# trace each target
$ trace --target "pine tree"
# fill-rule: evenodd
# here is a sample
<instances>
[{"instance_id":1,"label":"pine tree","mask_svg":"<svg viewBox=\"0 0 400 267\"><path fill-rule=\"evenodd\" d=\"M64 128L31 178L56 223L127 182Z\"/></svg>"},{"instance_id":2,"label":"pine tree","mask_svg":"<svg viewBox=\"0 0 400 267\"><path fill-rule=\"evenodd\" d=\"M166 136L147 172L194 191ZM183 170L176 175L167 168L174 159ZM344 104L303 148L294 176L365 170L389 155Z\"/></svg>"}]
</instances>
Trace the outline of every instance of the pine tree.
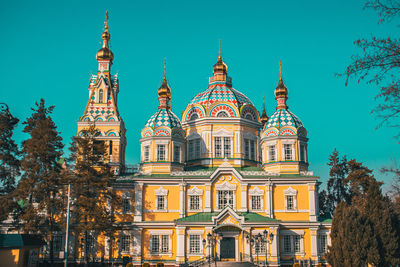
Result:
<instances>
[{"instance_id":1,"label":"pine tree","mask_svg":"<svg viewBox=\"0 0 400 267\"><path fill-rule=\"evenodd\" d=\"M44 99L40 99L40 103L36 103L36 107L32 108L33 114L22 123L25 125L23 132L29 134L29 139L25 140L22 145L22 151L23 157L21 162L21 166L24 173L18 185L16 192L17 198L25 203L18 217L23 223L21 226L25 232L42 234L46 240L50 253L50 260L53 264L53 249L54 233L60 230L59 224L60 214L63 210L62 198L60 196L63 176L61 167L57 162L63 154L63 147L62 140L55 124L50 115L54 111L54 106L46 107Z\"/></svg>"},{"instance_id":2,"label":"pine tree","mask_svg":"<svg viewBox=\"0 0 400 267\"><path fill-rule=\"evenodd\" d=\"M115 219L113 209L120 204L120 199L113 190L111 186L115 178L112 174L110 167L107 163L107 152L104 142L100 141L96 138L99 134L94 125L92 126L79 137L73 137L73 141L70 148L71 154L70 160L74 165L73 174L70 179L72 194L75 206L73 216L74 220L72 224L77 237L82 236L82 245L85 256L85 263L87 264L89 260L88 245L89 245L88 238L93 233L104 234L110 236L116 231Z\"/></svg>"},{"instance_id":3,"label":"pine tree","mask_svg":"<svg viewBox=\"0 0 400 267\"><path fill-rule=\"evenodd\" d=\"M372 174L372 171L355 160L347 161L349 173L344 182L349 185L352 196L351 204L343 201L339 204L334 214L332 225L331 236L332 244L329 248L327 255L328 262L333 266L363 266L368 263L377 266L395 266L400 264L400 228L399 219L388 197L383 196L380 188L383 183L376 181Z\"/></svg>"},{"instance_id":4,"label":"pine tree","mask_svg":"<svg viewBox=\"0 0 400 267\"><path fill-rule=\"evenodd\" d=\"M349 203L351 200L351 195L348 188L347 184L345 183L345 179L348 173L348 166L346 156L344 156L340 159L338 150L334 149L334 150L330 156L327 165L330 166L329 179L327 183L327 189L320 192L319 197L319 208L321 217L333 217L334 212L338 204L343 200Z\"/></svg>"},{"instance_id":5,"label":"pine tree","mask_svg":"<svg viewBox=\"0 0 400 267\"><path fill-rule=\"evenodd\" d=\"M13 207L15 203L13 201L11 193L15 190L16 183L16 179L20 174L20 165L19 156L20 154L19 149L12 137L14 128L16 127L19 121L17 118L13 117L9 111L8 106L4 104L4 109L0 111L0 219L1 221L5 220Z\"/></svg>"}]
</instances>

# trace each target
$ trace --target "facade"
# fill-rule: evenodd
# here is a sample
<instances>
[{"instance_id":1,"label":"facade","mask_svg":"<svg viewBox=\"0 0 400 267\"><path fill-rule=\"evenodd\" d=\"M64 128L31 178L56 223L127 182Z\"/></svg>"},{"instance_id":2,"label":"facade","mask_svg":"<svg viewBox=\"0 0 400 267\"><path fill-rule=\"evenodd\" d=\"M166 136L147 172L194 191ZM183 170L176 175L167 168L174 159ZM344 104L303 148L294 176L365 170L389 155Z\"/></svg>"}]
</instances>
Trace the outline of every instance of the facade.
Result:
<instances>
[{"instance_id":1,"label":"facade","mask_svg":"<svg viewBox=\"0 0 400 267\"><path fill-rule=\"evenodd\" d=\"M94 124L102 133L97 137L109 145L108 159L118 177L114 188L123 196L123 206L119 210L118 219L123 228L117 235L118 246L111 256L115 258L129 257L134 265L162 263L169 265L179 265L203 259L207 256L221 260L248 261L266 261L269 266L283 266L298 262L326 263L323 255L330 240L329 235L331 222L318 219L318 177L308 170L307 131L299 118L290 111L287 104L288 92L281 74L275 92L276 112L268 117L264 109L261 115L248 97L234 87L220 52L207 88L193 97L182 114L182 118L177 117L171 107L171 90L164 70L164 79L158 91L159 106L140 132L141 160L139 172L132 174L125 174L125 156L126 140L124 123L118 111L118 77L110 74L114 56L108 45L110 37L107 18L102 38L103 46L97 54L99 66L97 75L92 75L89 85L89 99L83 115L78 122L78 136L84 128ZM99 236L94 239L94 243L104 246L104 258L111 258L108 254L110 241Z\"/></svg>"}]
</instances>

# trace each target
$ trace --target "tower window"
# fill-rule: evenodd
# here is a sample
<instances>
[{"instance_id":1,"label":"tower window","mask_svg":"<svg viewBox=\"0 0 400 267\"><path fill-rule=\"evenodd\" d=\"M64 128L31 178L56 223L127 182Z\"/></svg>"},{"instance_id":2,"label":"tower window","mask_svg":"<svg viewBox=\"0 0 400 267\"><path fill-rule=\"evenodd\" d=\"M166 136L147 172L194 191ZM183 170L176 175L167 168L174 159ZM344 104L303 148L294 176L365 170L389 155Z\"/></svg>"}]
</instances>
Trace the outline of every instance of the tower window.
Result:
<instances>
[{"instance_id":1,"label":"tower window","mask_svg":"<svg viewBox=\"0 0 400 267\"><path fill-rule=\"evenodd\" d=\"M248 139L244 139L245 151L245 158L251 160L255 160L255 154L256 149L255 146L256 142L253 140Z\"/></svg>"},{"instance_id":2,"label":"tower window","mask_svg":"<svg viewBox=\"0 0 400 267\"><path fill-rule=\"evenodd\" d=\"M222 156L221 137L215 137L214 141L215 157L220 157Z\"/></svg>"},{"instance_id":3,"label":"tower window","mask_svg":"<svg viewBox=\"0 0 400 267\"><path fill-rule=\"evenodd\" d=\"M268 147L268 151L269 161L276 161L276 154L275 145L270 146Z\"/></svg>"},{"instance_id":4,"label":"tower window","mask_svg":"<svg viewBox=\"0 0 400 267\"><path fill-rule=\"evenodd\" d=\"M150 160L150 147L148 146L144 146L144 161L146 162Z\"/></svg>"},{"instance_id":5,"label":"tower window","mask_svg":"<svg viewBox=\"0 0 400 267\"><path fill-rule=\"evenodd\" d=\"M306 144L301 143L300 146L300 161L301 161L305 162L306 160L305 145Z\"/></svg>"},{"instance_id":6,"label":"tower window","mask_svg":"<svg viewBox=\"0 0 400 267\"><path fill-rule=\"evenodd\" d=\"M180 162L180 153L181 151L180 146L176 145L174 147L174 162Z\"/></svg>"},{"instance_id":7,"label":"tower window","mask_svg":"<svg viewBox=\"0 0 400 267\"><path fill-rule=\"evenodd\" d=\"M192 140L189 140L188 145L188 159L191 160L200 158L200 138Z\"/></svg>"},{"instance_id":8,"label":"tower window","mask_svg":"<svg viewBox=\"0 0 400 267\"><path fill-rule=\"evenodd\" d=\"M104 100L103 89L100 89L99 92L99 96L98 103L103 103Z\"/></svg>"},{"instance_id":9,"label":"tower window","mask_svg":"<svg viewBox=\"0 0 400 267\"><path fill-rule=\"evenodd\" d=\"M227 113L224 111L220 111L217 115L217 117L229 117Z\"/></svg>"},{"instance_id":10,"label":"tower window","mask_svg":"<svg viewBox=\"0 0 400 267\"><path fill-rule=\"evenodd\" d=\"M230 156L231 152L231 144L230 137L224 137L224 156L226 157Z\"/></svg>"},{"instance_id":11,"label":"tower window","mask_svg":"<svg viewBox=\"0 0 400 267\"><path fill-rule=\"evenodd\" d=\"M215 137L214 140L214 154L216 158L226 157L230 157L231 155L231 138L229 137Z\"/></svg>"},{"instance_id":12,"label":"tower window","mask_svg":"<svg viewBox=\"0 0 400 267\"><path fill-rule=\"evenodd\" d=\"M164 161L166 160L165 153L165 145L162 145L158 144L157 147L157 160L160 161Z\"/></svg>"},{"instance_id":13,"label":"tower window","mask_svg":"<svg viewBox=\"0 0 400 267\"><path fill-rule=\"evenodd\" d=\"M198 119L199 117L197 113L193 113L190 117L189 121L190 119L190 121Z\"/></svg>"},{"instance_id":14,"label":"tower window","mask_svg":"<svg viewBox=\"0 0 400 267\"><path fill-rule=\"evenodd\" d=\"M286 162L287 160L291 160L293 159L292 155L293 157L292 152L292 145L290 144L284 144L284 150L285 158Z\"/></svg>"},{"instance_id":15,"label":"tower window","mask_svg":"<svg viewBox=\"0 0 400 267\"><path fill-rule=\"evenodd\" d=\"M113 152L113 142L111 141L109 141L109 155L111 156Z\"/></svg>"}]
</instances>

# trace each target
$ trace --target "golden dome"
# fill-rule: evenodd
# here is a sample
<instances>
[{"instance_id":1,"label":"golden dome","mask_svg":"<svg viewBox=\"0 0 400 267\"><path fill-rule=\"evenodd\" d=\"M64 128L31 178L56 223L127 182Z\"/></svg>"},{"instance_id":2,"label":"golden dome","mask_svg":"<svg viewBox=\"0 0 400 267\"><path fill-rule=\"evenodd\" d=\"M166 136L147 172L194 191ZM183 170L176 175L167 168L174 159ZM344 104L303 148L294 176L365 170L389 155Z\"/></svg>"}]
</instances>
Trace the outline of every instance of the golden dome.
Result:
<instances>
[{"instance_id":1,"label":"golden dome","mask_svg":"<svg viewBox=\"0 0 400 267\"><path fill-rule=\"evenodd\" d=\"M276 98L275 98L278 102L277 110L278 109L286 109L289 107L286 105L286 101L288 98L288 90L284 83L282 78L281 65L281 61L279 61L279 66L280 76L278 84L275 90L275 94Z\"/></svg>"},{"instance_id":2,"label":"golden dome","mask_svg":"<svg viewBox=\"0 0 400 267\"><path fill-rule=\"evenodd\" d=\"M102 48L97 52L96 57L97 60L108 60L112 61L114 58L114 56L111 50L110 50L108 42L109 42L110 38L109 28L108 23L108 11L106 11L106 17L104 31L102 34L102 38L103 42Z\"/></svg>"}]
</instances>

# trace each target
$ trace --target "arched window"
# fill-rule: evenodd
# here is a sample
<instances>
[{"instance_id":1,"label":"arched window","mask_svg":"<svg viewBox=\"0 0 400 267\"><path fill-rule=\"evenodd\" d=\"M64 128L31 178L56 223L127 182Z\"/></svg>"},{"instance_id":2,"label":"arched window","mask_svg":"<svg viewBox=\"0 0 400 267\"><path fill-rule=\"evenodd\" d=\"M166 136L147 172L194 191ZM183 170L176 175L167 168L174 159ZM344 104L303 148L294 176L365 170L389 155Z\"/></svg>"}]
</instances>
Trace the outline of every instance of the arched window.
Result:
<instances>
[{"instance_id":1,"label":"arched window","mask_svg":"<svg viewBox=\"0 0 400 267\"><path fill-rule=\"evenodd\" d=\"M228 114L224 111L220 111L217 115L217 117L228 117Z\"/></svg>"},{"instance_id":2,"label":"arched window","mask_svg":"<svg viewBox=\"0 0 400 267\"><path fill-rule=\"evenodd\" d=\"M193 113L190 118L190 121L198 119L199 117L197 113Z\"/></svg>"},{"instance_id":3,"label":"arched window","mask_svg":"<svg viewBox=\"0 0 400 267\"><path fill-rule=\"evenodd\" d=\"M103 95L103 89L100 89L99 92L99 96L98 103L103 103L104 96Z\"/></svg>"}]
</instances>

